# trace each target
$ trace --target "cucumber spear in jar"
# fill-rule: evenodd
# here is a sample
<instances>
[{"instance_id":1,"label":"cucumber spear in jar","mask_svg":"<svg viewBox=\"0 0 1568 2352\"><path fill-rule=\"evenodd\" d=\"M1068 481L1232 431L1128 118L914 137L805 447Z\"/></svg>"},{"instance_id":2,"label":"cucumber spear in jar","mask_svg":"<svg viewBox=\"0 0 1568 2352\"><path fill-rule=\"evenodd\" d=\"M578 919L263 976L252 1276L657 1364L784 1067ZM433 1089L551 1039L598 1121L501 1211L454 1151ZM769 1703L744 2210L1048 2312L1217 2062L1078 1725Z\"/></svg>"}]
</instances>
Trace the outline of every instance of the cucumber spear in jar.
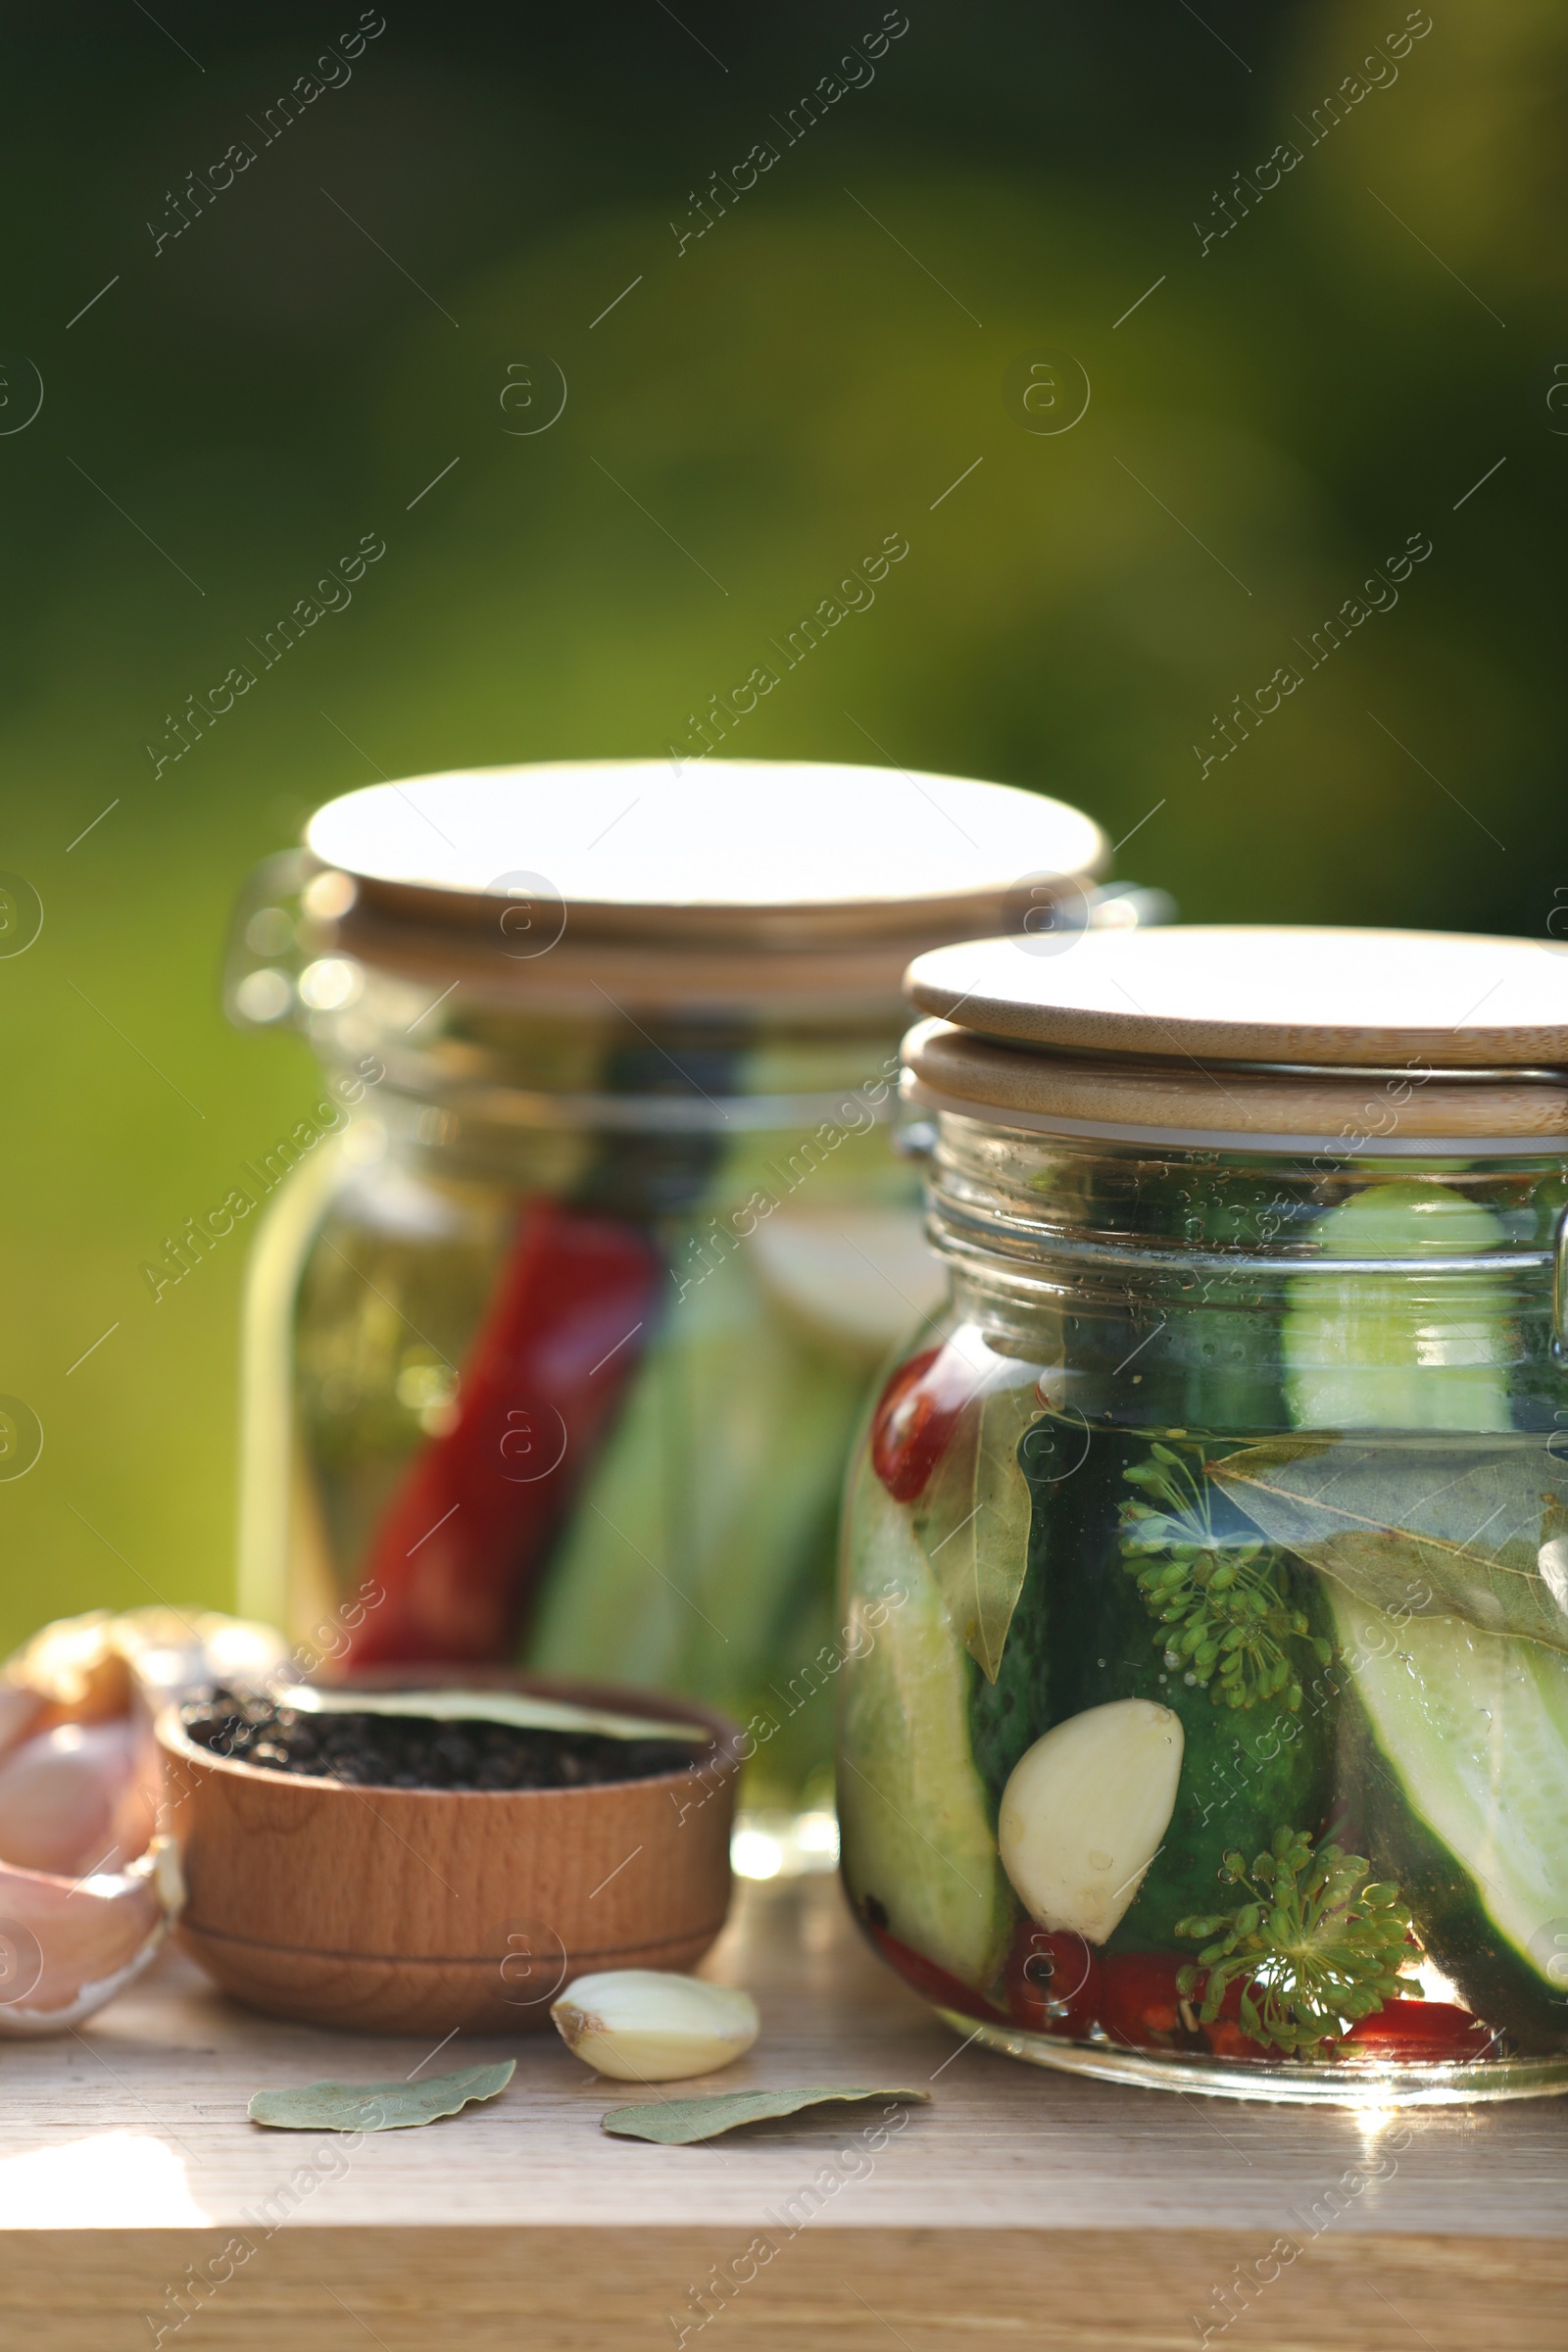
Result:
<instances>
[{"instance_id":1,"label":"cucumber spear in jar","mask_svg":"<svg viewBox=\"0 0 1568 2352\"><path fill-rule=\"evenodd\" d=\"M1329 1800L1332 1740L1320 1683L1326 1651L1322 1612L1306 1576L1269 1545L1207 1475L1224 1450L1186 1433L1091 1429L1048 1415L1025 1435L1018 1455L1034 1494L1029 1571L997 1689L974 1692L975 1745L998 1788L1023 1752L1020 1730L1032 1711L1035 1735L1113 1702L1138 1700L1172 1711L1183 1734L1180 1777L1167 1830L1105 1939L1107 1950L1180 1954L1177 1922L1218 1906L1226 1853L1267 1845L1281 1824L1319 1824ZM1033 1686L1028 1706L1010 1705L1009 1669Z\"/></svg>"},{"instance_id":2,"label":"cucumber spear in jar","mask_svg":"<svg viewBox=\"0 0 1568 2352\"><path fill-rule=\"evenodd\" d=\"M1342 1783L1379 1871L1399 1883L1422 1944L1482 2016L1532 2048L1568 2047L1568 1580L1560 1568L1561 1528L1568 1527L1568 1479L1542 1440L1512 1431L1506 1367L1511 1345L1500 1279L1475 1276L1469 1316L1435 1323L1408 1276L1298 1276L1282 1335L1291 1416L1303 1431L1452 1432L1448 1445L1415 1437L1360 1442L1344 1435L1252 1449L1228 1461L1219 1476L1258 1524L1320 1572L1346 1663ZM1501 1244L1498 1220L1446 1186L1374 1184L1319 1220L1318 1236L1337 1255L1411 1257L1428 1249L1466 1253Z\"/></svg>"},{"instance_id":3,"label":"cucumber spear in jar","mask_svg":"<svg viewBox=\"0 0 1568 2352\"><path fill-rule=\"evenodd\" d=\"M908 1515L873 1469L861 1468L852 1497L852 1587L856 1594L844 1681L839 1801L844 1872L874 1939L918 1988L950 2007L972 2008L1001 1969L1016 1913L1000 1862L990 1807L970 1751L966 1704L968 1662Z\"/></svg>"}]
</instances>

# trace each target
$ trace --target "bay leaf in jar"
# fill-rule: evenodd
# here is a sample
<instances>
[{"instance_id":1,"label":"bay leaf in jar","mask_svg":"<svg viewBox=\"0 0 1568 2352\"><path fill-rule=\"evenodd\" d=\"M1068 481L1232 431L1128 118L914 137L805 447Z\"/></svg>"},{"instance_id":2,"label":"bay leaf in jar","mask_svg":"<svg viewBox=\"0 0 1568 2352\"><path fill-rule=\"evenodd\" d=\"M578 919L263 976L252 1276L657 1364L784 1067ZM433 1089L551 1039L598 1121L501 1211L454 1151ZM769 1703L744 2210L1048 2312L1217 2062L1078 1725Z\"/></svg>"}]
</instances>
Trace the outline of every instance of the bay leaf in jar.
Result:
<instances>
[{"instance_id":1,"label":"bay leaf in jar","mask_svg":"<svg viewBox=\"0 0 1568 2352\"><path fill-rule=\"evenodd\" d=\"M1280 1441L1247 1447L1210 1466L1209 1473L1269 1540L1396 1620L1416 1616L1455 1616L1487 1633L1521 1637L1568 1650L1568 1469L1542 1439L1522 1436L1508 1445L1409 1438L1368 1439L1359 1437Z\"/></svg>"},{"instance_id":2,"label":"bay leaf in jar","mask_svg":"<svg viewBox=\"0 0 1568 2352\"><path fill-rule=\"evenodd\" d=\"M956 1633L990 1684L995 1684L1028 1567L1031 1496L1016 1451L1022 1436L1040 1416L1032 1368L997 1361L1015 1381L986 1388L968 1407L913 1513L915 1529Z\"/></svg>"}]
</instances>

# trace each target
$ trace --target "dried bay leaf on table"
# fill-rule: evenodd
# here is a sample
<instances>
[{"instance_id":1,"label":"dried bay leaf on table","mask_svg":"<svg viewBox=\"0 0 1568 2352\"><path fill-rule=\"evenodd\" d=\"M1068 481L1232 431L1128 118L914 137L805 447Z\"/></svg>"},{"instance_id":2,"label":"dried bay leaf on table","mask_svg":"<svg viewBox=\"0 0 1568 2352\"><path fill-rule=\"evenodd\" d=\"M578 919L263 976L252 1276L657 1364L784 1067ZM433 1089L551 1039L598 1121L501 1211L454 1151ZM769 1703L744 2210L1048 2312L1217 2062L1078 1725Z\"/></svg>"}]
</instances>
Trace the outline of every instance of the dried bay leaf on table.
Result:
<instances>
[{"instance_id":1,"label":"dried bay leaf on table","mask_svg":"<svg viewBox=\"0 0 1568 2352\"><path fill-rule=\"evenodd\" d=\"M989 1682L995 1683L1027 1569L1031 1504L1029 1488L1017 1458L1017 1444L1041 1411L1030 1373L1026 1381L989 1387L964 1413L912 1514L916 1532L954 1628Z\"/></svg>"},{"instance_id":2,"label":"dried bay leaf on table","mask_svg":"<svg viewBox=\"0 0 1568 2352\"><path fill-rule=\"evenodd\" d=\"M475 2066L423 2080L363 2083L324 2082L256 2093L248 2105L250 2121L271 2129L360 2132L404 2129L424 2125L455 2114L471 2101L489 2100L500 2093L514 2078L514 2059L495 2064Z\"/></svg>"},{"instance_id":3,"label":"dried bay leaf on table","mask_svg":"<svg viewBox=\"0 0 1568 2352\"><path fill-rule=\"evenodd\" d=\"M1568 1464L1555 1459L1544 1439L1481 1444L1459 1439L1355 1437L1286 1440L1248 1446L1211 1465L1209 1473L1268 1540L1343 1585L1365 1603L1395 1616L1455 1616L1490 1634L1529 1639L1560 1650L1568 1649Z\"/></svg>"},{"instance_id":4,"label":"dried bay leaf on table","mask_svg":"<svg viewBox=\"0 0 1568 2352\"><path fill-rule=\"evenodd\" d=\"M665 2144L686 2145L709 2139L745 2125L786 2116L821 2104L876 2100L906 2103L930 2103L930 2093L913 2089L820 2085L787 2090L757 2090L687 2099L669 2099L612 2109L602 2118L602 2129L609 2133Z\"/></svg>"}]
</instances>

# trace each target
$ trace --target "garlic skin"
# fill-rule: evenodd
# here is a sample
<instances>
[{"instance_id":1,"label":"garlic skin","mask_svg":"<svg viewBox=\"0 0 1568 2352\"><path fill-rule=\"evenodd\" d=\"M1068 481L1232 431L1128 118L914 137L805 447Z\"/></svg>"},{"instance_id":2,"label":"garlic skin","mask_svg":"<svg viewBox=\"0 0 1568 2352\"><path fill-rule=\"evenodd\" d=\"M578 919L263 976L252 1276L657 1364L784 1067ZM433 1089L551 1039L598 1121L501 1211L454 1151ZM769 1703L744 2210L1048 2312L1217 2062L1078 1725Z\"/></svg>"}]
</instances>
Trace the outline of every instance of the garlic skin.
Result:
<instances>
[{"instance_id":1,"label":"garlic skin","mask_svg":"<svg viewBox=\"0 0 1568 2352\"><path fill-rule=\"evenodd\" d=\"M1163 1840L1174 1810L1185 1741L1183 1727L1175 1712L1150 1700L1124 1699L1089 1709L1056 1725L1025 1751L1004 1789L999 1810L998 1840L1002 1865L1030 1917L1049 1930L1075 1932L1092 1944L1103 1944L1136 1897L1144 1874Z\"/></svg>"},{"instance_id":2,"label":"garlic skin","mask_svg":"<svg viewBox=\"0 0 1568 2352\"><path fill-rule=\"evenodd\" d=\"M708 2075L734 2062L754 2045L760 2028L756 2003L748 1993L674 1972L625 1970L580 1977L552 2006L551 2015L567 2048L600 2074L619 2081L653 2082Z\"/></svg>"},{"instance_id":3,"label":"garlic skin","mask_svg":"<svg viewBox=\"0 0 1568 2352\"><path fill-rule=\"evenodd\" d=\"M34 2036L67 2031L94 2013L143 1971L157 1953L185 1897L176 1845L161 1836L125 1871L94 1875L75 1883L39 1873L0 1867L0 2036Z\"/></svg>"}]
</instances>

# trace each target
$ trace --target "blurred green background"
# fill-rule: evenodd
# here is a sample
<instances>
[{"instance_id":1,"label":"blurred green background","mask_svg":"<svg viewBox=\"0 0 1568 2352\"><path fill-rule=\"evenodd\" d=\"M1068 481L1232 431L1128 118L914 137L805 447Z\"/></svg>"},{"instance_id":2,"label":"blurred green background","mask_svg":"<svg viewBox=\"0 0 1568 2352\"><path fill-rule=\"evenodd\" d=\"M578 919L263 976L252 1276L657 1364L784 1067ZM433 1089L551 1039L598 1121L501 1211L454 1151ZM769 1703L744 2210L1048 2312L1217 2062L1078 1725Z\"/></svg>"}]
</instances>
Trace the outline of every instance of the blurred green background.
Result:
<instances>
[{"instance_id":1,"label":"blurred green background","mask_svg":"<svg viewBox=\"0 0 1568 2352\"><path fill-rule=\"evenodd\" d=\"M155 1306L137 1268L299 1115L314 1092L303 1046L225 1030L216 990L228 907L240 879L324 798L365 782L460 763L666 751L890 531L911 552L732 737L737 754L890 760L1041 786L1085 806L1126 846L1120 869L1172 889L1188 918L1338 919L1546 934L1568 884L1563 797L1561 488L1568 464L1562 116L1568 18L1551 0L1241 8L1229 0L910 7L880 55L882 8L464 10L244 7L164 3L0 13L10 88L1 485L9 559L0 577L0 863L42 901L42 933L0 962L9 1107L1 1385L41 1418L42 1457L0 1489L3 1642L66 1608L231 1594L238 1235ZM176 764L169 726L370 531L384 559ZM1432 555L1312 672L1295 652L1414 533ZM1216 720L1295 660L1305 683L1224 760ZM737 196L735 168L763 140L779 160ZM564 373L564 414L534 433L551 371ZM1019 404L1034 362L1059 409ZM256 159L224 188L220 159L239 140ZM1265 186L1282 141L1300 157Z\"/></svg>"}]
</instances>

